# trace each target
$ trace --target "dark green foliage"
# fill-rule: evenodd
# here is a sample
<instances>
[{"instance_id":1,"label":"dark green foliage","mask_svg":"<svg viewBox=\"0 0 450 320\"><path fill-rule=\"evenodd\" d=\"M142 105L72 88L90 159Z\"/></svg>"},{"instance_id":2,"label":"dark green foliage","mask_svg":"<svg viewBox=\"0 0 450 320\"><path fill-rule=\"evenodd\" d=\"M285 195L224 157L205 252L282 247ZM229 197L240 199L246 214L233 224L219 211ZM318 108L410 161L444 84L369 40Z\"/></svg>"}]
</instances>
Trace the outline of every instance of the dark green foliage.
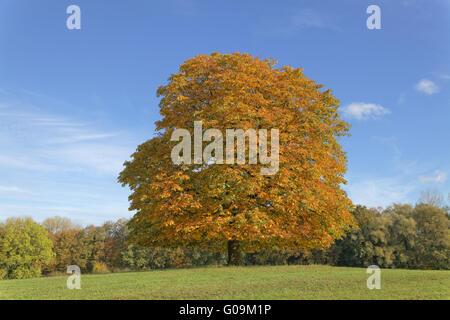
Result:
<instances>
[{"instance_id":1,"label":"dark green foliage","mask_svg":"<svg viewBox=\"0 0 450 320\"><path fill-rule=\"evenodd\" d=\"M167 248L152 247L146 248L139 248L133 245L129 245L122 253L121 267L133 270L144 270L155 269L174 268L198 266L217 265L223 265L225 262L225 255L210 251L200 249L178 248L171 249Z\"/></svg>"},{"instance_id":2,"label":"dark green foliage","mask_svg":"<svg viewBox=\"0 0 450 320\"><path fill-rule=\"evenodd\" d=\"M415 206L395 204L381 212L374 209L369 209L359 206L355 209L354 214L360 228L351 232L343 239L336 242L330 250L335 251L337 256L336 265L345 266L366 267L373 264L386 268L433 269L450 269L450 237L448 213L442 208L421 203Z\"/></svg>"}]
</instances>

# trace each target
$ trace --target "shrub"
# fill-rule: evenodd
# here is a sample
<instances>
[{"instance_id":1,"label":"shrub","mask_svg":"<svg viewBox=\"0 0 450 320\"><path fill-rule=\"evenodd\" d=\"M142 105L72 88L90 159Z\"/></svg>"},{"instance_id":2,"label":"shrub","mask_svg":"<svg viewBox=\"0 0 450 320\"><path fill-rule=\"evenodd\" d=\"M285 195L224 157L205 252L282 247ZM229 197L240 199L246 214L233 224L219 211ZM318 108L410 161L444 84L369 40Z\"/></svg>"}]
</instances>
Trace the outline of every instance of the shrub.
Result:
<instances>
[{"instance_id":1,"label":"shrub","mask_svg":"<svg viewBox=\"0 0 450 320\"><path fill-rule=\"evenodd\" d=\"M103 274L110 273L110 271L106 264L102 262L94 262L93 264L92 271L93 273L98 274Z\"/></svg>"}]
</instances>

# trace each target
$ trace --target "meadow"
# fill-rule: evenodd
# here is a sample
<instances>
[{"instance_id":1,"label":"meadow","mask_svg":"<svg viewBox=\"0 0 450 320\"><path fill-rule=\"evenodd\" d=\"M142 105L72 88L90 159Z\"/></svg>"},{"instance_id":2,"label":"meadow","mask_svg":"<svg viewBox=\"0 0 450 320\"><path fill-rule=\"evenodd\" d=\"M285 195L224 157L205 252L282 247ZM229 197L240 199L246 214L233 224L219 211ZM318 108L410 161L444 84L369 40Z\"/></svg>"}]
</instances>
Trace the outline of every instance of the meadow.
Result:
<instances>
[{"instance_id":1,"label":"meadow","mask_svg":"<svg viewBox=\"0 0 450 320\"><path fill-rule=\"evenodd\" d=\"M54 300L115 299L119 300L138 299L148 299L152 300L165 299L171 300L182 299L217 299L221 300L246 299L285 299L289 300L306 299L416 299L450 299L450 271L424 270L381 269L381 289L368 290L365 282L369 276L364 268L353 268L316 265L292 266L215 267L160 270L141 272L128 272L104 274L81 275L81 290L68 290L66 284L68 276L52 277L45 277L23 280L0 280L0 300Z\"/></svg>"}]
</instances>

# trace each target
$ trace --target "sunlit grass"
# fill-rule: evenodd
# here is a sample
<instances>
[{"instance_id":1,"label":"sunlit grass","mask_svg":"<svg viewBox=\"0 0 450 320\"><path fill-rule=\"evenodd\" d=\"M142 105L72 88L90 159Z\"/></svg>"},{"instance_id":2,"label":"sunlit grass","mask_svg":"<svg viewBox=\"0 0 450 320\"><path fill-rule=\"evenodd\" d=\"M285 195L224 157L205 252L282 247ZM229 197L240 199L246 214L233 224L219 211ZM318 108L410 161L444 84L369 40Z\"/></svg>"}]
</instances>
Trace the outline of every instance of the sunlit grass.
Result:
<instances>
[{"instance_id":1,"label":"sunlit grass","mask_svg":"<svg viewBox=\"0 0 450 320\"><path fill-rule=\"evenodd\" d=\"M450 299L450 271L390 270L381 270L381 289L368 290L366 286L368 275L365 268L347 268L313 265L311 266L274 266L252 267L219 267L119 273L98 275L82 275L82 290L69 290L66 286L67 277L40 278L25 280L8 280L0 281L0 299L171 299Z\"/></svg>"}]
</instances>

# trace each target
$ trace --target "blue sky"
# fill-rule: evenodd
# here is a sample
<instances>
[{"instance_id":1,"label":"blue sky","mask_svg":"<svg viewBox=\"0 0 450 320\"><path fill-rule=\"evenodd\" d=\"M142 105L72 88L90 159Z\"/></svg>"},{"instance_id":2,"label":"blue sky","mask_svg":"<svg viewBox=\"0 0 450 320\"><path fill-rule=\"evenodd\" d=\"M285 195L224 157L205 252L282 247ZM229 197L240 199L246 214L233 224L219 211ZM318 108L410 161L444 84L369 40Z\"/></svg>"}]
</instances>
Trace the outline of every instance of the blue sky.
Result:
<instances>
[{"instance_id":1,"label":"blue sky","mask_svg":"<svg viewBox=\"0 0 450 320\"><path fill-rule=\"evenodd\" d=\"M156 90L187 59L198 54L242 52L278 59L279 64L303 68L306 75L331 89L341 102L343 117L352 124L351 137L341 140L349 158L348 183L345 187L354 203L376 206L386 206L394 202L415 202L422 190L435 189L445 194L450 193L450 36L450 0L335 1L208 1L174 0L156 1L52 0L0 0L0 220L13 216L29 216L39 221L55 215L67 216L80 223L99 223L132 215L127 211L129 190L120 186L116 180L122 164L139 144L153 136L154 122L160 118ZM368 30L366 9L371 3L381 7L381 30ZM73 3L81 8L81 30L68 30L66 8Z\"/></svg>"}]
</instances>

